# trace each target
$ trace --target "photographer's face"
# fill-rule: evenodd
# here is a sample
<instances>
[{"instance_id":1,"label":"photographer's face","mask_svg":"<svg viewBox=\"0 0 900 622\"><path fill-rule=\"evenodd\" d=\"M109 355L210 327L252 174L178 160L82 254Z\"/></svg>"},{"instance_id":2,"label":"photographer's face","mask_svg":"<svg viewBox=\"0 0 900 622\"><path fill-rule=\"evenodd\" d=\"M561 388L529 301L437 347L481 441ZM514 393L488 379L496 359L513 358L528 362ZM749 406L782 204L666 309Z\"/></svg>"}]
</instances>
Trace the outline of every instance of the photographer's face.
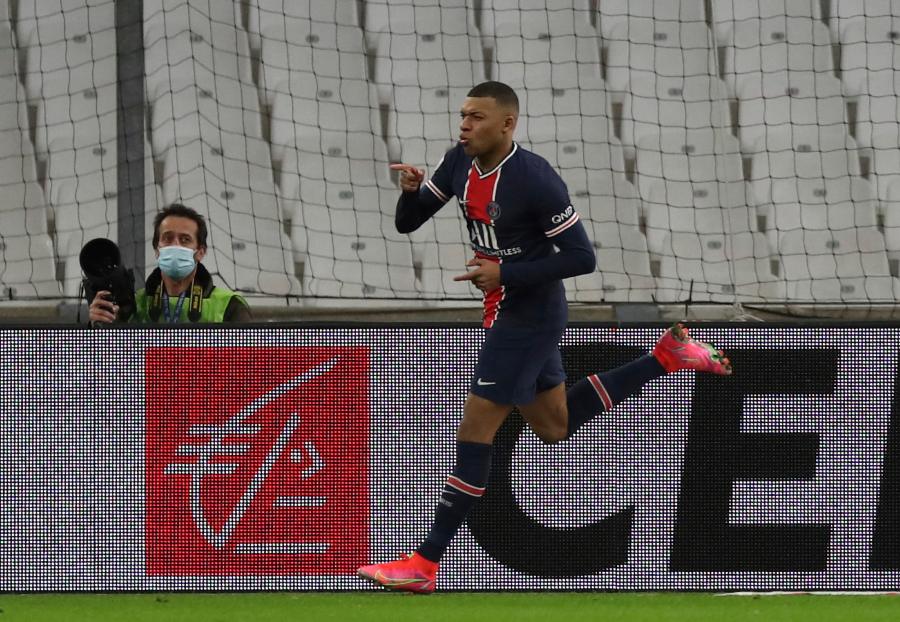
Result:
<instances>
[{"instance_id":1,"label":"photographer's face","mask_svg":"<svg viewBox=\"0 0 900 622\"><path fill-rule=\"evenodd\" d=\"M202 260L206 252L206 246L199 246L197 235L199 230L196 222L190 218L179 216L168 216L161 221L159 229L159 247L174 246L180 246L196 250L195 257L198 262ZM159 251L157 247L155 255L159 256Z\"/></svg>"}]
</instances>

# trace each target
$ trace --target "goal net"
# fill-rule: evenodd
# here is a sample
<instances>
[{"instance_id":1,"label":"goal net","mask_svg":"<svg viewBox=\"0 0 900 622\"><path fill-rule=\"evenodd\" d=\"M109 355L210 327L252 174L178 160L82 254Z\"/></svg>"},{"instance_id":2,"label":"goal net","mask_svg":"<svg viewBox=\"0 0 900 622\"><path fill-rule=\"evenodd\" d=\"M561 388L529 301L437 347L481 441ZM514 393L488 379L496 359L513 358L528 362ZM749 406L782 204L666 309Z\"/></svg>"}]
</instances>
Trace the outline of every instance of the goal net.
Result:
<instances>
[{"instance_id":1,"label":"goal net","mask_svg":"<svg viewBox=\"0 0 900 622\"><path fill-rule=\"evenodd\" d=\"M544 157L560 172L597 252L597 270L567 282L569 300L588 303L893 304L898 293L900 140L894 72L900 3L889 0L679 0L142 0L0 1L0 281L5 299L77 297L81 274L77 255L85 242L98 236L146 249L138 264L144 273L153 268L152 220L161 207L177 201L199 210L210 222L206 265L219 283L254 296L352 308L362 300L455 302L477 299L478 291L451 278L465 269L469 236L455 199L413 235L397 234L392 220L399 190L388 163L402 161L432 171L456 137L460 105L471 86L492 78L515 88L521 103L516 142ZM117 74L123 31L116 13L142 4L143 110L120 109L123 85ZM143 200L123 200L122 169L135 161L135 144L143 150ZM128 114L143 114L145 130L123 154L117 127ZM122 222L141 221L135 238Z\"/></svg>"}]
</instances>

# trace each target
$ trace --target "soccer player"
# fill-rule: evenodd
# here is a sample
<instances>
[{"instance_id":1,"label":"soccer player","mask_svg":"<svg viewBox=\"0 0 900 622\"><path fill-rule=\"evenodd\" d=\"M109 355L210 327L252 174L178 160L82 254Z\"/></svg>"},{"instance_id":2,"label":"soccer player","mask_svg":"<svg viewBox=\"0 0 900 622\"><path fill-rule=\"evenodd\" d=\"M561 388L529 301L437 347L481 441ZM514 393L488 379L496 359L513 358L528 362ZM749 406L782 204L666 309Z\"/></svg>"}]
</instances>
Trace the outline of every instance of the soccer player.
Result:
<instances>
[{"instance_id":1,"label":"soccer player","mask_svg":"<svg viewBox=\"0 0 900 622\"><path fill-rule=\"evenodd\" d=\"M508 85L491 81L472 87L462 105L458 143L443 158L427 182L423 171L405 163L391 166L400 172L401 196L397 204L396 227L403 234L417 229L455 196L465 217L475 257L468 262L469 271L453 279L470 281L483 292L485 340L479 354L457 435L456 464L443 487L430 533L416 551L396 561L359 567L358 576L393 590L427 593L434 591L439 560L471 508L486 490L494 435L515 406L540 439L551 444L570 437L589 420L637 392L642 385L669 372L686 369L729 375L732 367L722 352L689 337L685 328L678 323L663 334L652 353L616 369L584 378L567 391L558 344L567 321L567 304L562 279L594 271L596 259L593 248L570 200L565 184L545 159L518 146L513 139L518 117L518 97Z\"/></svg>"}]
</instances>

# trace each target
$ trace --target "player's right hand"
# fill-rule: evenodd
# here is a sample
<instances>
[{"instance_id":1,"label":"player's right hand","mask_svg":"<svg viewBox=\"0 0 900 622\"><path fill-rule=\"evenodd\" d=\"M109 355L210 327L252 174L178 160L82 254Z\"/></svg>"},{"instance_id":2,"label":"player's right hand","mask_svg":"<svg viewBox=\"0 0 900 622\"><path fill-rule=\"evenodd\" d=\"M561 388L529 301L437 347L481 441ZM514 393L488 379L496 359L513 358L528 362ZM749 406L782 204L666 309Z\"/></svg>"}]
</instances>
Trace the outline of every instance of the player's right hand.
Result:
<instances>
[{"instance_id":1,"label":"player's right hand","mask_svg":"<svg viewBox=\"0 0 900 622\"><path fill-rule=\"evenodd\" d=\"M99 291L95 296L89 307L89 319L91 322L112 323L117 319L119 306L115 304L109 299L113 295L108 291Z\"/></svg>"},{"instance_id":2,"label":"player's right hand","mask_svg":"<svg viewBox=\"0 0 900 622\"><path fill-rule=\"evenodd\" d=\"M425 176L425 171L417 168L411 165L399 163L389 165L392 170L400 171L400 187L405 192L417 192Z\"/></svg>"}]
</instances>

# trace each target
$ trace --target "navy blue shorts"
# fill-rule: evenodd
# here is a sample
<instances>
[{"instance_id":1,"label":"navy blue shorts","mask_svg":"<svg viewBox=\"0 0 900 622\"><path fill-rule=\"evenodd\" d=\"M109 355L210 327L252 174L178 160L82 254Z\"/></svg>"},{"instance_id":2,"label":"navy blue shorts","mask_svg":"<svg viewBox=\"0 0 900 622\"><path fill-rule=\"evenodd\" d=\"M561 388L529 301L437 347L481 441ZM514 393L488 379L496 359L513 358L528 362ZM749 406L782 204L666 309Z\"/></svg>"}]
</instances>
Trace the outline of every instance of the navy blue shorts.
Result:
<instances>
[{"instance_id":1,"label":"navy blue shorts","mask_svg":"<svg viewBox=\"0 0 900 622\"><path fill-rule=\"evenodd\" d=\"M535 400L536 394L554 387L565 381L565 376L559 346L564 327L538 330L507 326L500 324L486 330L486 337L480 352L470 387L472 393L499 404L528 404Z\"/></svg>"}]
</instances>

